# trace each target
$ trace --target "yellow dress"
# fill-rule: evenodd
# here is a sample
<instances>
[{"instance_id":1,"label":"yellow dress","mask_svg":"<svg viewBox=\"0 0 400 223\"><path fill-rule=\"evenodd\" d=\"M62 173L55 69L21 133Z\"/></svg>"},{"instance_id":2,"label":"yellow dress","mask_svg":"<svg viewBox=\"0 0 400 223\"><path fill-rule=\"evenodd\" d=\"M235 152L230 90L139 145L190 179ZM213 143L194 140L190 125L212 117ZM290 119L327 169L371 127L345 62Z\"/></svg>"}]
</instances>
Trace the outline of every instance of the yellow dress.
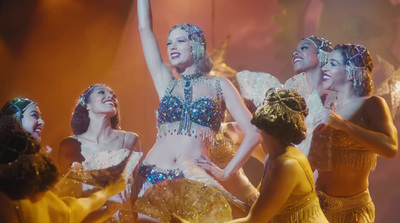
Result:
<instances>
[{"instance_id":1,"label":"yellow dress","mask_svg":"<svg viewBox=\"0 0 400 223\"><path fill-rule=\"evenodd\" d=\"M315 189L313 175L310 165L297 158L298 157L288 154L284 154L277 159L296 159L303 169L311 186L312 186L312 190L310 193L303 195L297 195L291 194L281 210L271 219L270 223L278 223L311 222L315 222L315 219L322 218L320 217L324 215L321 209L317 195Z\"/></svg>"},{"instance_id":2,"label":"yellow dress","mask_svg":"<svg viewBox=\"0 0 400 223\"><path fill-rule=\"evenodd\" d=\"M366 148L345 132L328 127L328 128L319 138L328 139L330 147L324 144L312 143L317 145L312 148L309 158L310 162L314 168L320 171L329 171L345 167L346 169L359 170L374 170L377 163L377 155L366 149ZM354 219L363 219L363 222L374 222L375 216L375 207L373 203L368 190L350 197L336 197L328 195L319 190L317 194L320 200L321 207L330 223L331 222L338 223L351 221ZM362 118L359 118L358 123L363 122ZM320 154L326 154L323 156Z\"/></svg>"},{"instance_id":3,"label":"yellow dress","mask_svg":"<svg viewBox=\"0 0 400 223\"><path fill-rule=\"evenodd\" d=\"M44 195L35 202L26 199L14 201L15 206L17 215L20 223L39 223L55 223L53 222L62 223L68 223L72 222L70 218L71 212L70 207L61 199L50 191L46 191Z\"/></svg>"}]
</instances>

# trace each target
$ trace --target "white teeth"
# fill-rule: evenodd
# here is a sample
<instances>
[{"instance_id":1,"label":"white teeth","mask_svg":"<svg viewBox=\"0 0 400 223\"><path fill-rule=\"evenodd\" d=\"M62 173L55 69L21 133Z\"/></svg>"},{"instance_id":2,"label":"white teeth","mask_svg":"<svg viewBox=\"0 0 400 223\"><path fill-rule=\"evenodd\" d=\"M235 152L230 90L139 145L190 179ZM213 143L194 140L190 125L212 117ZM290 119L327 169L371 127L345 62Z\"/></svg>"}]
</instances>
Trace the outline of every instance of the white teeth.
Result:
<instances>
[{"instance_id":1,"label":"white teeth","mask_svg":"<svg viewBox=\"0 0 400 223\"><path fill-rule=\"evenodd\" d=\"M295 58L293 62L295 63L296 62L300 61L302 59L300 58Z\"/></svg>"},{"instance_id":2,"label":"white teeth","mask_svg":"<svg viewBox=\"0 0 400 223\"><path fill-rule=\"evenodd\" d=\"M323 79L330 79L332 78L328 75L323 75Z\"/></svg>"},{"instance_id":3,"label":"white teeth","mask_svg":"<svg viewBox=\"0 0 400 223\"><path fill-rule=\"evenodd\" d=\"M173 53L172 52L171 57L176 57L180 55L179 53Z\"/></svg>"}]
</instances>

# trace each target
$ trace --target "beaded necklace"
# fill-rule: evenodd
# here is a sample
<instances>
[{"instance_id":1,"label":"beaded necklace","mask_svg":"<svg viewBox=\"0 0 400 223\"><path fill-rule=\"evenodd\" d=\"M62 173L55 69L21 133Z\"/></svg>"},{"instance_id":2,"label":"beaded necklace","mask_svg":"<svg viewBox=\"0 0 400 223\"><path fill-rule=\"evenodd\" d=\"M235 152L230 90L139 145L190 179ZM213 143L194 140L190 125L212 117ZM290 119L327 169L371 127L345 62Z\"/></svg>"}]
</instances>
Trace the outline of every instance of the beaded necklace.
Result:
<instances>
[{"instance_id":1,"label":"beaded necklace","mask_svg":"<svg viewBox=\"0 0 400 223\"><path fill-rule=\"evenodd\" d=\"M182 117L183 117L180 122L179 128L179 132L184 133L189 133L190 135L191 125L191 112L189 111L190 107L192 101L193 85L199 82L203 82L205 80L205 76L201 73L193 73L195 74L185 75L181 75L181 79L179 79L178 83L183 85L184 91L184 100L182 112Z\"/></svg>"}]
</instances>

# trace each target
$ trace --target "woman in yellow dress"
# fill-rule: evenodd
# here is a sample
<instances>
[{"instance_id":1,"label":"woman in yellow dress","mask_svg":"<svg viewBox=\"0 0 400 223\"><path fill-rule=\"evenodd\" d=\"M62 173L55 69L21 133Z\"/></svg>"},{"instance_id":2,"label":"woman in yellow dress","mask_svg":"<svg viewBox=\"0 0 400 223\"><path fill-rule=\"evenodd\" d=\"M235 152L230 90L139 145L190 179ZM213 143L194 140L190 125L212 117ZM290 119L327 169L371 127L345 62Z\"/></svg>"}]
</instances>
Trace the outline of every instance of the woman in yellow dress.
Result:
<instances>
[{"instance_id":1,"label":"woman in yellow dress","mask_svg":"<svg viewBox=\"0 0 400 223\"><path fill-rule=\"evenodd\" d=\"M30 133L25 133L26 129L34 128L34 122L30 122L32 125L25 124L23 128L21 124L17 113L12 114L3 112L0 116L0 214L0 222L7 223L31 223L42 222L46 223L59 222L80 222L90 213L101 207L109 197L120 192L126 185L122 178L118 179L105 188L97 192L86 198L77 199L70 197L59 198L50 190L56 182L58 178L58 169L40 146L37 141Z\"/></svg>"},{"instance_id":2,"label":"woman in yellow dress","mask_svg":"<svg viewBox=\"0 0 400 223\"><path fill-rule=\"evenodd\" d=\"M313 156L328 152L326 157L320 162L329 164L329 168L322 170L315 166L319 173L316 184L321 206L328 220L334 223L374 222L375 214L375 208L368 190L368 180L370 171L376 167L377 155L392 159L398 151L397 131L393 123L389 109L384 99L377 96L370 96L372 91L372 70L373 66L370 54L364 46L351 44L338 44L329 56L329 63L323 67L323 88L336 92L337 102L335 110L328 109L316 117L314 125L320 125L315 129L314 137L324 137L329 140L321 141L317 144L313 144L310 154L310 163L314 168Z\"/></svg>"},{"instance_id":3,"label":"woman in yellow dress","mask_svg":"<svg viewBox=\"0 0 400 223\"><path fill-rule=\"evenodd\" d=\"M272 88L266 92L265 104L258 108L251 122L260 130L263 138L263 144L264 148L268 149L269 157L265 165L263 177L260 189L260 196L252 207L247 217L230 221L233 222L269 222L275 223L300 222L311 222L315 223L328 222L320 208L314 185L313 173L309 164L306 156L298 149L293 145L299 143L305 139L307 129L305 125L305 119L308 114L308 109L305 101L294 89L278 89Z\"/></svg>"}]
</instances>

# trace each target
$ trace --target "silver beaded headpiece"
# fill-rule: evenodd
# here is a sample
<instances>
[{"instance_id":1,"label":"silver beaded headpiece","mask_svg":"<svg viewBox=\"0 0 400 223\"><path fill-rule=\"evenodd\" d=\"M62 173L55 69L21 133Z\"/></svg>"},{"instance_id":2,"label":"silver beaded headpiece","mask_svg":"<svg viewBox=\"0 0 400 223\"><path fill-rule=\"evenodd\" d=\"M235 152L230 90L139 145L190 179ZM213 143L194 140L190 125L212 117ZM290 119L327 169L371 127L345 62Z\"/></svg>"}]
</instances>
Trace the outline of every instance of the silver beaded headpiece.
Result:
<instances>
[{"instance_id":1,"label":"silver beaded headpiece","mask_svg":"<svg viewBox=\"0 0 400 223\"><path fill-rule=\"evenodd\" d=\"M196 63L206 58L206 43L205 36L203 30L198 27L198 26L191 24L178 24L171 28L170 33L174 30L178 28L185 30L187 34L190 41L191 49L193 57L193 59Z\"/></svg>"},{"instance_id":2,"label":"silver beaded headpiece","mask_svg":"<svg viewBox=\"0 0 400 223\"><path fill-rule=\"evenodd\" d=\"M345 66L346 72L348 75L348 79L351 80L356 80L360 82L361 82L368 77L367 76L368 66L370 62L366 63L364 59L364 55L369 53L367 49L364 46L355 44L345 44L343 45L347 45L349 49L349 53L350 53L346 59Z\"/></svg>"},{"instance_id":3,"label":"silver beaded headpiece","mask_svg":"<svg viewBox=\"0 0 400 223\"><path fill-rule=\"evenodd\" d=\"M312 36L305 38L302 40L307 40L311 42L315 47L316 48L316 52L318 59L320 67L322 67L326 64L328 63L328 54L333 50L333 46L332 43L327 40L326 40L323 38L319 38L312 35Z\"/></svg>"}]
</instances>

